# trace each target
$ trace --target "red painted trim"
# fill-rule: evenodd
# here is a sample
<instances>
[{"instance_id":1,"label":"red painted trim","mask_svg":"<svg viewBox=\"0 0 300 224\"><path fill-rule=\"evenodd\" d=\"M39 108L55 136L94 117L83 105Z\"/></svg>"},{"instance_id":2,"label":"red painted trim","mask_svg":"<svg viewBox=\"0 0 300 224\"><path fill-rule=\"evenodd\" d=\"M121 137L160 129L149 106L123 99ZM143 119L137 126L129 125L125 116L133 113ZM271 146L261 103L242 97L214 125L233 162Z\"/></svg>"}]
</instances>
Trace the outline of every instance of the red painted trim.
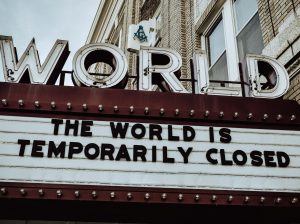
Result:
<instances>
[{"instance_id":1,"label":"red painted trim","mask_svg":"<svg viewBox=\"0 0 300 224\"><path fill-rule=\"evenodd\" d=\"M193 125L240 127L270 129L300 130L300 107L295 101L291 101L278 99L260 99L236 97L216 96L188 94L149 92L111 89L103 89L76 87L69 87L23 84L0 83L0 100L5 99L7 102L7 106L0 102L0 114L5 115L21 116L50 117L102 120L126 121L152 123L167 123ZM20 107L18 103L19 98L24 101L24 106ZM50 103L55 100L56 108L52 109ZM103 105L104 109L101 113L98 109L99 104ZM72 109L68 110L66 104L72 102ZM149 114L145 115L144 111L145 107L149 107ZM40 108L35 107L34 102L39 100ZM134 105L134 113L130 113L129 107ZM174 112L175 109L179 109L180 113L177 117ZM248 113L253 113L253 119L248 119ZM82 104L87 104L88 109L84 111ZM224 116L220 119L219 115L220 111L224 112ZM160 108L164 108L164 115L160 114ZM114 106L118 106L118 112L113 111ZM279 120L276 119L279 113L283 117ZM238 118L233 117L235 112L238 112ZM264 113L268 115L267 119L263 120ZM190 110L194 110L194 115L190 116ZM209 111L209 115L205 118L205 111ZM292 114L297 119L291 120Z\"/></svg>"},{"instance_id":2,"label":"red painted trim","mask_svg":"<svg viewBox=\"0 0 300 224\"><path fill-rule=\"evenodd\" d=\"M46 200L88 201L101 202L117 202L157 204L187 204L194 205L198 204L205 205L229 205L252 206L265 206L288 207L300 207L300 193L272 192L240 191L217 190L187 189L158 188L130 187L106 186L74 185L45 184L35 183L22 183L2 182L0 184L1 190L0 195L0 199L23 199ZM149 199L144 198L147 192L150 196ZM165 192L167 198L163 199L162 196ZM43 190L43 194L38 193L41 188ZM249 201L245 202L245 197L249 197ZM76 191L79 192L79 196L74 195ZM92 196L93 192L96 192L97 196ZM195 199L196 195L199 195L199 200ZM115 197L110 197L113 191ZM128 193L130 193L132 197L128 198ZM262 197L266 198L263 202L261 201ZM292 201L296 199L297 200L296 204ZM61 190L61 196L57 194ZM232 196L232 200L230 201L230 196ZM25 192L23 195L21 191ZM181 194L182 199L179 198ZM212 199L216 196L215 200Z\"/></svg>"}]
</instances>

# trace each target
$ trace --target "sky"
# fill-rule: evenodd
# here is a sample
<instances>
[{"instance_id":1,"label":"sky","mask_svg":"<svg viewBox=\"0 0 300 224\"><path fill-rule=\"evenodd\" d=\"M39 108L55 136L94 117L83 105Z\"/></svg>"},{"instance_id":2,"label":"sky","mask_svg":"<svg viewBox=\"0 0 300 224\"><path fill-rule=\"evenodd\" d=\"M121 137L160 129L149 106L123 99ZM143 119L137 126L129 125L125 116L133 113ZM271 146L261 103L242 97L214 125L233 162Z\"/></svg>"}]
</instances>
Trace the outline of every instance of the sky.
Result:
<instances>
[{"instance_id":1,"label":"sky","mask_svg":"<svg viewBox=\"0 0 300 224\"><path fill-rule=\"evenodd\" d=\"M13 37L14 44L17 49L19 59L33 37L35 38L36 45L39 52L40 59L42 64L57 39L68 40L69 42L69 49L71 52L63 70L72 70L72 64L73 56L79 48L85 44L92 23L101 0L0 0L0 35L11 36ZM0 74L2 74L2 65L0 61ZM2 75L0 77L0 81L4 81Z\"/></svg>"}]
</instances>

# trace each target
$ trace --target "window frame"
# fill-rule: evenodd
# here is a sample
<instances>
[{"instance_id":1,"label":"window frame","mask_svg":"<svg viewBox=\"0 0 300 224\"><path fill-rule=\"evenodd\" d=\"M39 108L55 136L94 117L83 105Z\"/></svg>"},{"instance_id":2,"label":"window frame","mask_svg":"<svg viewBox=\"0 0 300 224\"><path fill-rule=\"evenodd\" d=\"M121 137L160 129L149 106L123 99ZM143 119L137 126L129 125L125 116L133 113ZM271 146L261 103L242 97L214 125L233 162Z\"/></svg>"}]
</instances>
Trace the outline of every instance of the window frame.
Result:
<instances>
[{"instance_id":1,"label":"window frame","mask_svg":"<svg viewBox=\"0 0 300 224\"><path fill-rule=\"evenodd\" d=\"M218 61L223 54L226 53L227 62L228 80L231 81L240 81L240 76L238 64L239 63L237 46L236 33L235 16L233 10L233 0L226 0L222 7L219 10L204 31L201 38L202 49L206 50L207 56L209 66L208 71L214 66L210 64L209 42L208 41L209 34L212 32L213 28L221 17L223 22L224 30L225 49L218 59L214 64ZM228 86L236 86L236 84L231 84Z\"/></svg>"}]
</instances>

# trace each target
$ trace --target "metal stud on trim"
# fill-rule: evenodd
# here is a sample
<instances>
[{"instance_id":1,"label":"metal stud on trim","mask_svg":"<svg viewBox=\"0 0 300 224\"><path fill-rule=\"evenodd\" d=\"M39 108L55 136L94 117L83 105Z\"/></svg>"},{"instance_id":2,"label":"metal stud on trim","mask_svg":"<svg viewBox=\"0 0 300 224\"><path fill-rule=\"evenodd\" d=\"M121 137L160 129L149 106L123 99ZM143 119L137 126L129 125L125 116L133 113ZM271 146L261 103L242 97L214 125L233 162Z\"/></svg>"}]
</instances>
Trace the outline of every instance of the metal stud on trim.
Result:
<instances>
[{"instance_id":1,"label":"metal stud on trim","mask_svg":"<svg viewBox=\"0 0 300 224\"><path fill-rule=\"evenodd\" d=\"M277 122L278 121L282 119L282 115L280 114L278 114L276 118Z\"/></svg>"},{"instance_id":2,"label":"metal stud on trim","mask_svg":"<svg viewBox=\"0 0 300 224\"><path fill-rule=\"evenodd\" d=\"M292 204L297 204L298 202L298 198L294 197L291 201Z\"/></svg>"},{"instance_id":3,"label":"metal stud on trim","mask_svg":"<svg viewBox=\"0 0 300 224\"><path fill-rule=\"evenodd\" d=\"M145 193L145 197L144 195L145 200L149 200L150 198L150 194L149 193Z\"/></svg>"},{"instance_id":4,"label":"metal stud on trim","mask_svg":"<svg viewBox=\"0 0 300 224\"><path fill-rule=\"evenodd\" d=\"M204 114L205 117L208 117L210 115L210 111L208 110L206 110Z\"/></svg>"},{"instance_id":5,"label":"metal stud on trim","mask_svg":"<svg viewBox=\"0 0 300 224\"><path fill-rule=\"evenodd\" d=\"M132 193L128 192L130 193L127 193L127 199L130 200L134 197L133 196Z\"/></svg>"},{"instance_id":6,"label":"metal stud on trim","mask_svg":"<svg viewBox=\"0 0 300 224\"><path fill-rule=\"evenodd\" d=\"M74 193L74 195L77 199L78 198L80 197L80 193L77 189Z\"/></svg>"},{"instance_id":7,"label":"metal stud on trim","mask_svg":"<svg viewBox=\"0 0 300 224\"><path fill-rule=\"evenodd\" d=\"M164 115L165 111L164 108L161 108L160 110L160 114L161 116Z\"/></svg>"},{"instance_id":8,"label":"metal stud on trim","mask_svg":"<svg viewBox=\"0 0 300 224\"><path fill-rule=\"evenodd\" d=\"M6 195L7 193L7 192L6 188L1 188L0 191L2 195Z\"/></svg>"},{"instance_id":9,"label":"metal stud on trim","mask_svg":"<svg viewBox=\"0 0 300 224\"><path fill-rule=\"evenodd\" d=\"M110 198L113 199L116 197L115 192L111 192L110 194Z\"/></svg>"},{"instance_id":10,"label":"metal stud on trim","mask_svg":"<svg viewBox=\"0 0 300 224\"><path fill-rule=\"evenodd\" d=\"M67 109L70 110L72 109L72 105L69 101L67 104Z\"/></svg>"},{"instance_id":11,"label":"metal stud on trim","mask_svg":"<svg viewBox=\"0 0 300 224\"><path fill-rule=\"evenodd\" d=\"M130 113L134 113L134 108L135 107L131 106L129 108Z\"/></svg>"},{"instance_id":12,"label":"metal stud on trim","mask_svg":"<svg viewBox=\"0 0 300 224\"><path fill-rule=\"evenodd\" d=\"M38 193L40 197L44 196L45 193L43 189L38 189Z\"/></svg>"},{"instance_id":13,"label":"metal stud on trim","mask_svg":"<svg viewBox=\"0 0 300 224\"><path fill-rule=\"evenodd\" d=\"M233 116L234 119L237 119L239 116L238 112L235 112Z\"/></svg>"},{"instance_id":14,"label":"metal stud on trim","mask_svg":"<svg viewBox=\"0 0 300 224\"><path fill-rule=\"evenodd\" d=\"M261 196L263 197L260 197L260 203L262 203L262 205L265 201L266 200L265 197Z\"/></svg>"},{"instance_id":15,"label":"metal stud on trim","mask_svg":"<svg viewBox=\"0 0 300 224\"><path fill-rule=\"evenodd\" d=\"M180 112L179 109L175 109L174 113L176 117L177 116L178 116Z\"/></svg>"},{"instance_id":16,"label":"metal stud on trim","mask_svg":"<svg viewBox=\"0 0 300 224\"><path fill-rule=\"evenodd\" d=\"M20 192L22 196L24 196L28 193L25 191L26 190L22 188L21 190L20 188Z\"/></svg>"},{"instance_id":17,"label":"metal stud on trim","mask_svg":"<svg viewBox=\"0 0 300 224\"><path fill-rule=\"evenodd\" d=\"M196 194L194 198L195 201L199 201L200 199L200 195L198 194Z\"/></svg>"},{"instance_id":18,"label":"metal stud on trim","mask_svg":"<svg viewBox=\"0 0 300 224\"><path fill-rule=\"evenodd\" d=\"M34 104L36 108L40 108L40 104L39 101L35 101Z\"/></svg>"},{"instance_id":19,"label":"metal stud on trim","mask_svg":"<svg viewBox=\"0 0 300 224\"><path fill-rule=\"evenodd\" d=\"M216 195L212 195L211 200L213 202L215 202L217 200L217 196Z\"/></svg>"},{"instance_id":20,"label":"metal stud on trim","mask_svg":"<svg viewBox=\"0 0 300 224\"><path fill-rule=\"evenodd\" d=\"M294 115L292 115L290 119L292 121L296 120L296 116Z\"/></svg>"},{"instance_id":21,"label":"metal stud on trim","mask_svg":"<svg viewBox=\"0 0 300 224\"><path fill-rule=\"evenodd\" d=\"M104 109L103 105L99 104L101 105L98 105L98 111L102 112Z\"/></svg>"},{"instance_id":22,"label":"metal stud on trim","mask_svg":"<svg viewBox=\"0 0 300 224\"><path fill-rule=\"evenodd\" d=\"M61 198L63 194L62 190L57 190L56 193L57 197L60 198Z\"/></svg>"},{"instance_id":23,"label":"metal stud on trim","mask_svg":"<svg viewBox=\"0 0 300 224\"><path fill-rule=\"evenodd\" d=\"M253 114L251 113L249 113L247 117L248 120L251 120L253 118Z\"/></svg>"},{"instance_id":24,"label":"metal stud on trim","mask_svg":"<svg viewBox=\"0 0 300 224\"><path fill-rule=\"evenodd\" d=\"M149 108L147 107L145 107L144 112L145 115L148 115L149 113Z\"/></svg>"},{"instance_id":25,"label":"metal stud on trim","mask_svg":"<svg viewBox=\"0 0 300 224\"><path fill-rule=\"evenodd\" d=\"M19 99L18 102L19 106L22 107L24 106L24 101L21 99Z\"/></svg>"},{"instance_id":26,"label":"metal stud on trim","mask_svg":"<svg viewBox=\"0 0 300 224\"><path fill-rule=\"evenodd\" d=\"M56 108L56 104L55 101L52 101L50 104L52 109L55 109Z\"/></svg>"},{"instance_id":27,"label":"metal stud on trim","mask_svg":"<svg viewBox=\"0 0 300 224\"><path fill-rule=\"evenodd\" d=\"M92 191L91 196L92 194L92 198L97 198L97 192L96 191Z\"/></svg>"},{"instance_id":28,"label":"metal stud on trim","mask_svg":"<svg viewBox=\"0 0 300 224\"><path fill-rule=\"evenodd\" d=\"M224 112L222 111L220 111L219 116L219 118L223 118L224 116Z\"/></svg>"},{"instance_id":29,"label":"metal stud on trim","mask_svg":"<svg viewBox=\"0 0 300 224\"><path fill-rule=\"evenodd\" d=\"M162 201L163 200L166 200L167 198L167 194L165 193L164 192L161 196Z\"/></svg>"},{"instance_id":30,"label":"metal stud on trim","mask_svg":"<svg viewBox=\"0 0 300 224\"><path fill-rule=\"evenodd\" d=\"M116 114L119 110L118 106L116 104L113 108L113 109Z\"/></svg>"},{"instance_id":31,"label":"metal stud on trim","mask_svg":"<svg viewBox=\"0 0 300 224\"><path fill-rule=\"evenodd\" d=\"M227 201L229 203L231 203L233 200L233 196L231 195L229 195Z\"/></svg>"},{"instance_id":32,"label":"metal stud on trim","mask_svg":"<svg viewBox=\"0 0 300 224\"><path fill-rule=\"evenodd\" d=\"M249 196L245 196L244 203L248 203L250 201L250 197Z\"/></svg>"},{"instance_id":33,"label":"metal stud on trim","mask_svg":"<svg viewBox=\"0 0 300 224\"><path fill-rule=\"evenodd\" d=\"M1 101L3 106L7 106L8 104L6 99L2 99L2 101Z\"/></svg>"},{"instance_id":34,"label":"metal stud on trim","mask_svg":"<svg viewBox=\"0 0 300 224\"><path fill-rule=\"evenodd\" d=\"M283 199L279 197L277 198L276 198L275 202L276 204L280 204L282 200Z\"/></svg>"},{"instance_id":35,"label":"metal stud on trim","mask_svg":"<svg viewBox=\"0 0 300 224\"><path fill-rule=\"evenodd\" d=\"M87 104L83 104L82 107L85 112L86 110L87 112L88 108Z\"/></svg>"},{"instance_id":36,"label":"metal stud on trim","mask_svg":"<svg viewBox=\"0 0 300 224\"><path fill-rule=\"evenodd\" d=\"M179 194L178 196L178 200L181 201L182 201L184 197L183 194Z\"/></svg>"},{"instance_id":37,"label":"metal stud on trim","mask_svg":"<svg viewBox=\"0 0 300 224\"><path fill-rule=\"evenodd\" d=\"M193 109L191 110L190 111L190 115L189 113L190 117L194 116L195 112Z\"/></svg>"},{"instance_id":38,"label":"metal stud on trim","mask_svg":"<svg viewBox=\"0 0 300 224\"><path fill-rule=\"evenodd\" d=\"M263 116L263 120L267 120L268 118L268 114L264 114Z\"/></svg>"}]
</instances>

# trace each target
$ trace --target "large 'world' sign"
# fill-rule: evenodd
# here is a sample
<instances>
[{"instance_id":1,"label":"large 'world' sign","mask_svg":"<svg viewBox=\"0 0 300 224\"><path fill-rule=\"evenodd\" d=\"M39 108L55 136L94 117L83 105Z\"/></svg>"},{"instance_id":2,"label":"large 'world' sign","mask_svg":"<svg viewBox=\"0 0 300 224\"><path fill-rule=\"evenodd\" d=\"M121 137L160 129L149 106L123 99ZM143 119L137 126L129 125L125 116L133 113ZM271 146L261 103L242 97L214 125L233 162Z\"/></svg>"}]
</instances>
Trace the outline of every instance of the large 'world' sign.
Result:
<instances>
[{"instance_id":1,"label":"large 'world' sign","mask_svg":"<svg viewBox=\"0 0 300 224\"><path fill-rule=\"evenodd\" d=\"M45 61L41 66L34 40L30 43L19 61L15 53L12 37L0 36L0 49L2 60L5 81L15 83L50 84L54 85L69 55L68 41L64 40L57 40ZM73 59L73 78L75 85L102 88L125 87L126 83L126 75L128 71L128 63L125 55L120 49L113 45L104 43L97 43L85 45L77 51ZM176 51L165 48L143 47L139 50L139 82L139 90L152 91L156 78L168 85L166 89L176 92L188 93L187 89L184 87L176 75L176 72L180 70L182 63L181 57ZM246 95L250 97L267 98L278 98L285 94L289 86L289 77L283 65L274 59L266 56L254 55L248 55L246 59L249 87L249 91L246 91ZM230 85L224 88L219 88L210 84L208 68L207 55L203 52L193 54L193 61L195 77L194 88L196 94L229 95L233 95L237 96L241 95L241 88L234 85ZM88 73L90 66L101 61L109 65L113 68L111 74L101 79ZM240 81L237 62L234 71L230 71L229 78L229 82L236 82ZM268 81L268 88L264 89L262 83Z\"/></svg>"}]
</instances>

